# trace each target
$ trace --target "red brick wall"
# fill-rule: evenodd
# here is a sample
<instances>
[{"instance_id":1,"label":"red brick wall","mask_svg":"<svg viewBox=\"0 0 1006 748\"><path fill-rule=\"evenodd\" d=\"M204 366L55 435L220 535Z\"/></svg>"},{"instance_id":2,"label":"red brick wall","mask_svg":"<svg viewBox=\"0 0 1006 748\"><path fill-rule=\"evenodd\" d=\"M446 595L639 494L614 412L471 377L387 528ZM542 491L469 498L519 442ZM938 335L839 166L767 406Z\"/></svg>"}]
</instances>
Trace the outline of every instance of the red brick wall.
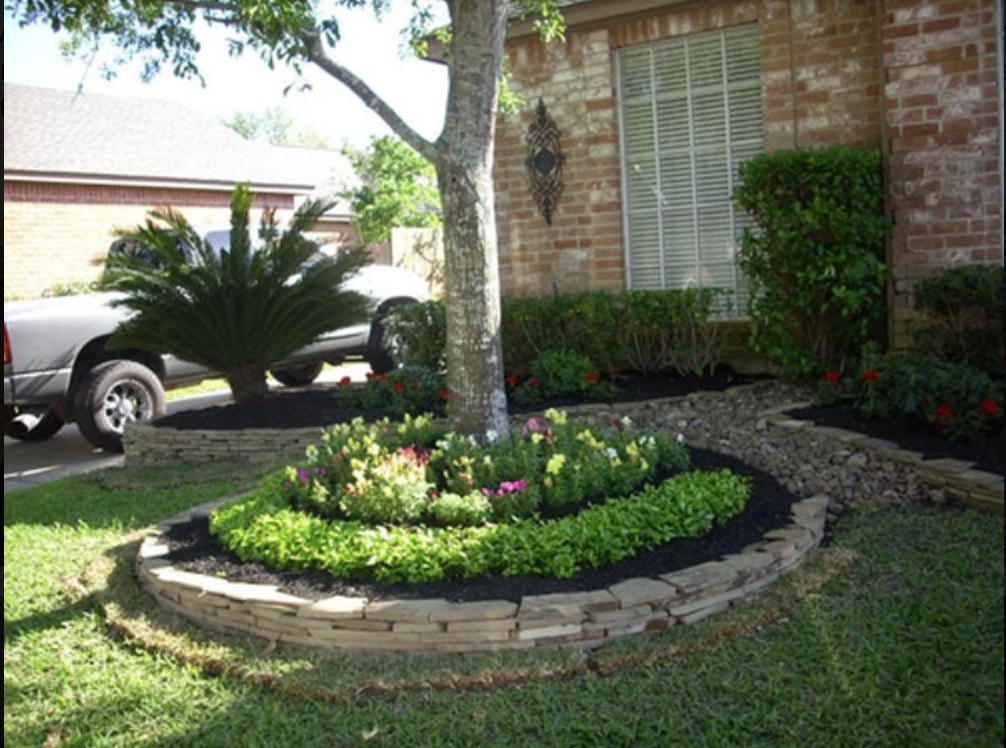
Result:
<instances>
[{"instance_id":1,"label":"red brick wall","mask_svg":"<svg viewBox=\"0 0 1006 748\"><path fill-rule=\"evenodd\" d=\"M626 285L614 54L619 48L758 22L761 36L767 150L836 143L879 148L881 112L879 9L876 0L705 0L670 7L663 13L632 18L613 25L568 29L567 41L546 46L533 37L513 41L508 48L515 89L527 102L520 114L502 118L498 129L496 187L504 293L541 295L556 286L565 291L593 289L620 290ZM566 188L551 226L547 226L530 197L524 161L527 149L524 139L540 96L562 131Z\"/></svg>"},{"instance_id":2,"label":"red brick wall","mask_svg":"<svg viewBox=\"0 0 1006 748\"><path fill-rule=\"evenodd\" d=\"M514 88L527 100L523 112L500 120L497 144L497 199L504 292L538 294L552 290L621 289L625 283L614 53L622 47L757 22L761 38L766 150L839 144L884 149L889 181L888 207L893 223L890 248L893 341L900 346L909 343L914 317L910 298L915 279L962 263L1002 263L1000 140L996 0L706 0L671 5L663 12L568 30L566 42L546 46L531 37L512 41L508 48ZM547 226L528 193L524 137L541 96L562 131L566 188L551 227Z\"/></svg>"},{"instance_id":3,"label":"red brick wall","mask_svg":"<svg viewBox=\"0 0 1006 748\"><path fill-rule=\"evenodd\" d=\"M912 293L915 280L955 265L1003 262L1001 200L997 31L994 0L885 0L883 60L887 71L886 97L889 144L890 203L892 210L893 336L896 346L909 346L916 315L912 309Z\"/></svg>"},{"instance_id":4,"label":"red brick wall","mask_svg":"<svg viewBox=\"0 0 1006 748\"><path fill-rule=\"evenodd\" d=\"M193 224L227 225L229 218L229 192L145 189L33 183L4 181L4 299L38 297L57 284L93 281L101 271L100 264L117 228L130 228L142 222L150 209L168 206L180 209ZM292 197L262 194L258 205L275 207L281 211L293 209Z\"/></svg>"}]
</instances>

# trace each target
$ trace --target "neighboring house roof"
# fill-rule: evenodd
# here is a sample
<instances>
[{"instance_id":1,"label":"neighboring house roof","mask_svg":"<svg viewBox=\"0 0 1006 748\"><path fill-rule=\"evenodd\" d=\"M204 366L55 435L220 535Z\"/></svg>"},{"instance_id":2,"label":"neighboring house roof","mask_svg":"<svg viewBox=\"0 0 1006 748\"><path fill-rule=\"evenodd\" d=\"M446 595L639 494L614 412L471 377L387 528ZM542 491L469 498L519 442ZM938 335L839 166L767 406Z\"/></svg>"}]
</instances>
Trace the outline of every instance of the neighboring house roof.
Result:
<instances>
[{"instance_id":1,"label":"neighboring house roof","mask_svg":"<svg viewBox=\"0 0 1006 748\"><path fill-rule=\"evenodd\" d=\"M304 195L322 188L329 195L342 189L353 179L350 164L338 151L284 147L246 140L209 115L171 101L120 97L8 84L4 83L4 179L94 184L135 185L230 190L236 182L249 182L254 190Z\"/></svg>"}]
</instances>

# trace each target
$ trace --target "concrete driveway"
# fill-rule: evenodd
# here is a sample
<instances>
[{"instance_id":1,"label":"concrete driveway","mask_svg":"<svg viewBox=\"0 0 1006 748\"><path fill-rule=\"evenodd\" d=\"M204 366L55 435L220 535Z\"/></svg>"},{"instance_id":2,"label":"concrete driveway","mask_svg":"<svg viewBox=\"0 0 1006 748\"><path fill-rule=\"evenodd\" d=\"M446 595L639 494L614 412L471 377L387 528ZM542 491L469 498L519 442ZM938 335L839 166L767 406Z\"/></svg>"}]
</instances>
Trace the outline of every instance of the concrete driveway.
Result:
<instances>
[{"instance_id":1,"label":"concrete driveway","mask_svg":"<svg viewBox=\"0 0 1006 748\"><path fill-rule=\"evenodd\" d=\"M76 427L72 424L65 427L51 439L43 442L30 443L4 438L4 493L41 484L67 476L123 464L123 456L110 454L97 449L81 437ZM229 392L222 391L170 402L168 408L169 413L190 409L200 408L229 401ZM351 362L339 367L327 367L317 382L335 382L348 375L355 381L363 381L370 367L365 363Z\"/></svg>"}]
</instances>

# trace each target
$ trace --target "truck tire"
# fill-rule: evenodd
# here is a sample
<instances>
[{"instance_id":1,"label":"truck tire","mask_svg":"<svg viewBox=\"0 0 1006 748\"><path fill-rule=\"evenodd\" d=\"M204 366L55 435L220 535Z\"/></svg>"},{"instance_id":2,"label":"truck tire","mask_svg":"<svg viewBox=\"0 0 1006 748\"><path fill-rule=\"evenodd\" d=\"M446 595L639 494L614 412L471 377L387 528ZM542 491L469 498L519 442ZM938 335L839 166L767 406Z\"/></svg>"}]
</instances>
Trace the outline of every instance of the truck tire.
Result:
<instances>
[{"instance_id":1,"label":"truck tire","mask_svg":"<svg viewBox=\"0 0 1006 748\"><path fill-rule=\"evenodd\" d=\"M312 362L270 371L271 376L282 385L288 387L301 387L306 386L314 382L321 373L324 367L323 362Z\"/></svg>"},{"instance_id":2,"label":"truck tire","mask_svg":"<svg viewBox=\"0 0 1006 748\"><path fill-rule=\"evenodd\" d=\"M41 442L51 438L62 429L65 423L53 408L46 409L40 415L24 412L17 406L5 406L4 425L4 434L8 437L25 442Z\"/></svg>"},{"instance_id":3,"label":"truck tire","mask_svg":"<svg viewBox=\"0 0 1006 748\"><path fill-rule=\"evenodd\" d=\"M123 431L128 422L148 422L166 414L166 402L162 383L153 371L138 362L127 360L114 360L99 364L87 373L77 390L74 401L75 420L82 435L92 444L102 449L113 452L121 452Z\"/></svg>"},{"instance_id":4,"label":"truck tire","mask_svg":"<svg viewBox=\"0 0 1006 748\"><path fill-rule=\"evenodd\" d=\"M386 322L387 318L397 307L410 302L397 302L382 312L372 323L366 351L365 358L374 373L379 375L391 372L406 363L407 351L403 340L389 332Z\"/></svg>"}]
</instances>

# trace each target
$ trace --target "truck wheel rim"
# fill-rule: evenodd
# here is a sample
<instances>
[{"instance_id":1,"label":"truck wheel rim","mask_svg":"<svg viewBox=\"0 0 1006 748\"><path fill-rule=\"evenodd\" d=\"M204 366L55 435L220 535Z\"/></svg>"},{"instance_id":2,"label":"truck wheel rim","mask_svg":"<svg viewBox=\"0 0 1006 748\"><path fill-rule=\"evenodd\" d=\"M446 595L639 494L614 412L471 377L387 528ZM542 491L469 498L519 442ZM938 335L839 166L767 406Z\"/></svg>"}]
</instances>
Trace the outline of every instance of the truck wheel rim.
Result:
<instances>
[{"instance_id":1,"label":"truck wheel rim","mask_svg":"<svg viewBox=\"0 0 1006 748\"><path fill-rule=\"evenodd\" d=\"M119 434L123 433L126 423L153 420L153 399L148 391L143 387L132 381L116 382L107 392L104 401L103 413L104 419L110 428Z\"/></svg>"}]
</instances>

